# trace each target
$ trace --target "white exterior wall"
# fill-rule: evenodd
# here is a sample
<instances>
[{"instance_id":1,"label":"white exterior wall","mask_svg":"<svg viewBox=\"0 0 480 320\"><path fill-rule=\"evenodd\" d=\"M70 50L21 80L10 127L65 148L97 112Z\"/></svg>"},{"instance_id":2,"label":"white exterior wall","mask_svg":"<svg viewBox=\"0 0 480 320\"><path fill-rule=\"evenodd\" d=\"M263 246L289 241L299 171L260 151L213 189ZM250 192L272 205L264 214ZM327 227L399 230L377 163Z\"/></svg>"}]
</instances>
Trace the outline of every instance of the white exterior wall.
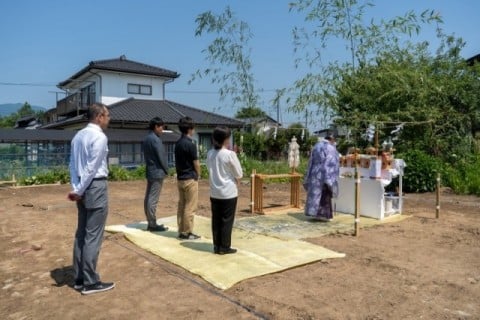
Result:
<instances>
[{"instance_id":1,"label":"white exterior wall","mask_svg":"<svg viewBox=\"0 0 480 320\"><path fill-rule=\"evenodd\" d=\"M132 97L136 99L155 100L161 100L164 98L163 85L165 81L164 79L156 78L149 76L141 76L118 73L100 73L102 80L101 88L97 88L97 94L101 94L101 102L107 104L107 105ZM128 84L148 85L152 87L152 95L129 94L128 91Z\"/></svg>"},{"instance_id":2,"label":"white exterior wall","mask_svg":"<svg viewBox=\"0 0 480 320\"><path fill-rule=\"evenodd\" d=\"M123 73L97 72L97 74L91 74L87 77L81 79L81 82L76 82L79 84L74 84L70 89L70 93L78 92L89 85L93 82L95 83L96 101L109 105L131 97L138 99L153 100L163 100L164 96L164 87L165 79L149 76L131 75ZM128 93L128 84L147 85L152 87L152 95L130 94Z\"/></svg>"}]
</instances>

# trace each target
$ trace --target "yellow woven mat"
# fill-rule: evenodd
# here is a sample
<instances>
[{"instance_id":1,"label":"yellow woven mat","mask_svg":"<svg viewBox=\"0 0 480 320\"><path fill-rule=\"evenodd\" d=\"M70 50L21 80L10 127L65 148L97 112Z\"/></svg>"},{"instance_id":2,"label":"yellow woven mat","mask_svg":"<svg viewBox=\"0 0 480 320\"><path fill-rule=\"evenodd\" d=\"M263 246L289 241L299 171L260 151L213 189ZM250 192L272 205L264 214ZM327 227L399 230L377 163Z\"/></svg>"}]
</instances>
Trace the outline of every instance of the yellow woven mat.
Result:
<instances>
[{"instance_id":1,"label":"yellow woven mat","mask_svg":"<svg viewBox=\"0 0 480 320\"><path fill-rule=\"evenodd\" d=\"M346 255L304 241L296 240L281 239L245 230L234 228L232 235L232 247L239 249L236 254L222 255L213 254L213 246L211 238L211 224L210 219L199 216L195 217L194 232L203 238L196 240L177 240L176 215L166 218L158 219L158 223L167 225L170 229L165 232L146 232L146 223L141 223L126 225L113 225L105 227L108 232L122 232L132 242L140 247L193 273L198 275L216 287L222 289L226 289L243 280L291 268L327 258L340 258Z\"/></svg>"}]
</instances>

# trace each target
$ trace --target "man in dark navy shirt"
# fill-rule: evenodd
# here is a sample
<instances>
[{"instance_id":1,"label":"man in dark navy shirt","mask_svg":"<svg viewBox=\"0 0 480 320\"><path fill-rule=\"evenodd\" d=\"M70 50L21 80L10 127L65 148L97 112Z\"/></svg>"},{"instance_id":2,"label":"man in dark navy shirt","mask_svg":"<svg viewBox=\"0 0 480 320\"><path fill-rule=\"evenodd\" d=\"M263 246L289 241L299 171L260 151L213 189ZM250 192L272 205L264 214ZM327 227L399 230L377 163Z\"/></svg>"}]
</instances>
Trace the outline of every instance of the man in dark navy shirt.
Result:
<instances>
[{"instance_id":1,"label":"man in dark navy shirt","mask_svg":"<svg viewBox=\"0 0 480 320\"><path fill-rule=\"evenodd\" d=\"M175 156L177 179L177 183L179 194L179 199L177 213L177 221L178 225L179 239L186 240L194 240L201 237L193 233L194 217L197 209L198 199L198 179L200 176L200 166L197 152L197 148L192 138L194 129L194 125L193 120L189 117L184 117L179 120L179 129L182 134L181 138L176 142L175 149Z\"/></svg>"},{"instance_id":2,"label":"man in dark navy shirt","mask_svg":"<svg viewBox=\"0 0 480 320\"><path fill-rule=\"evenodd\" d=\"M168 169L165 149L162 141L160 137L163 132L164 123L162 119L158 117L155 117L150 120L149 127L150 130L148 134L144 139L142 144L146 169L147 184L144 201L144 212L148 222L147 231L158 232L169 230L163 225L157 225L156 211L159 198L162 188L164 179L168 174Z\"/></svg>"}]
</instances>

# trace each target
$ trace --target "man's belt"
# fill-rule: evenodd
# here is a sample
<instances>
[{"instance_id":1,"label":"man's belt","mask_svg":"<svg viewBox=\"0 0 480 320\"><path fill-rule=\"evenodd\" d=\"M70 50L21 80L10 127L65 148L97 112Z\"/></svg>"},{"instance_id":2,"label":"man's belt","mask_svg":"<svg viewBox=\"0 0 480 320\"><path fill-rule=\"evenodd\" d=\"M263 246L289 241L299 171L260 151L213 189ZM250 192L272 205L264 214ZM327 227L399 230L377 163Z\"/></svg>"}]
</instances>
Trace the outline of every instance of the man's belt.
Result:
<instances>
[{"instance_id":1,"label":"man's belt","mask_svg":"<svg viewBox=\"0 0 480 320\"><path fill-rule=\"evenodd\" d=\"M103 181L109 179L106 177L100 177L96 178L93 178L92 181ZM80 176L79 178L78 176L78 180L81 180Z\"/></svg>"}]
</instances>

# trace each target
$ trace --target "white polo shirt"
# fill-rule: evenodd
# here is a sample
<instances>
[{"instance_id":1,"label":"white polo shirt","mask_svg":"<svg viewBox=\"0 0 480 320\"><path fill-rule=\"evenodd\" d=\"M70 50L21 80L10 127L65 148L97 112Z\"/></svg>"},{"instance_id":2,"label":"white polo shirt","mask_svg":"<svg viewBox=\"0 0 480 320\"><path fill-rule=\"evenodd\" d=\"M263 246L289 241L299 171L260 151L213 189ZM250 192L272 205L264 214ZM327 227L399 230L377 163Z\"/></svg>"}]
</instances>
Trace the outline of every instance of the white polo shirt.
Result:
<instances>
[{"instance_id":1,"label":"white polo shirt","mask_svg":"<svg viewBox=\"0 0 480 320\"><path fill-rule=\"evenodd\" d=\"M217 199L229 199L238 197L238 191L236 183L236 179L242 178L243 174L241 165L235 152L224 148L217 150L213 149L208 152L207 157L207 167L209 172L210 190L210 197Z\"/></svg>"}]
</instances>

